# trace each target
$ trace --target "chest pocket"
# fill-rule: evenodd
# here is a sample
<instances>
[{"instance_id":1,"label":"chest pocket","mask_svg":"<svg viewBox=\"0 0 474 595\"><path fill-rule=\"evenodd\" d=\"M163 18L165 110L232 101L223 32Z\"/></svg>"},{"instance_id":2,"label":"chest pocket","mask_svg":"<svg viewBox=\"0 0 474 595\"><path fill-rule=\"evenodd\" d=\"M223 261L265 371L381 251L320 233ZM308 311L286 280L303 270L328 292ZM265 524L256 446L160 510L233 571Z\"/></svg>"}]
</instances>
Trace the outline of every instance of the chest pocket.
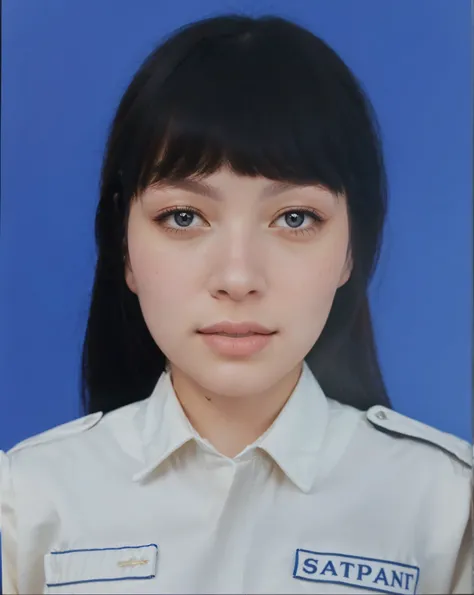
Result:
<instances>
[{"instance_id":1,"label":"chest pocket","mask_svg":"<svg viewBox=\"0 0 474 595\"><path fill-rule=\"evenodd\" d=\"M154 544L139 546L132 546L86 549L77 549L51 552L45 556L45 573L47 593L108 593L112 592L127 593L139 592L143 586L143 580L152 579L156 576L158 546Z\"/></svg>"}]
</instances>

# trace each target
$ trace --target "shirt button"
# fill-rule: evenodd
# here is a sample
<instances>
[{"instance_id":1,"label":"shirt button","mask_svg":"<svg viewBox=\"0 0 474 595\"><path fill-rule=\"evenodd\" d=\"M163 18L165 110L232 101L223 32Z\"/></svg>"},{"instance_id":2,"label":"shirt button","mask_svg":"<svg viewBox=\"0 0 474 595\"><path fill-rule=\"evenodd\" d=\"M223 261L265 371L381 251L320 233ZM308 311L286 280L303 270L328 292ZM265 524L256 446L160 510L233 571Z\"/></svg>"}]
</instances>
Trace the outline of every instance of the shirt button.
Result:
<instances>
[{"instance_id":1,"label":"shirt button","mask_svg":"<svg viewBox=\"0 0 474 595\"><path fill-rule=\"evenodd\" d=\"M387 420L387 416L385 412L381 411L377 412L374 416L381 420Z\"/></svg>"}]
</instances>

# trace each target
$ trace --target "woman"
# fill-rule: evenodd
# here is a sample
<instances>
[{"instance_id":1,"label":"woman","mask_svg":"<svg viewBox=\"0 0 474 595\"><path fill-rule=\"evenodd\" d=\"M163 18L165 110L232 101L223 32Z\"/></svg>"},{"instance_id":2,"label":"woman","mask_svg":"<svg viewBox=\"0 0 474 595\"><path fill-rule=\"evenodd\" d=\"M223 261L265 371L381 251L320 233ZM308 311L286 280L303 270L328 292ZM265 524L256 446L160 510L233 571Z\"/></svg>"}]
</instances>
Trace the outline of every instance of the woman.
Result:
<instances>
[{"instance_id":1,"label":"woman","mask_svg":"<svg viewBox=\"0 0 474 595\"><path fill-rule=\"evenodd\" d=\"M469 524L471 455L469 444L393 412L379 371L366 291L379 254L386 203L385 174L374 114L357 81L336 53L310 32L282 19L224 16L185 26L148 57L125 92L113 122L104 161L96 225L98 260L83 354L83 397L88 416L25 441L2 456L2 527L5 593L463 593L470 590L471 561Z\"/></svg>"}]
</instances>

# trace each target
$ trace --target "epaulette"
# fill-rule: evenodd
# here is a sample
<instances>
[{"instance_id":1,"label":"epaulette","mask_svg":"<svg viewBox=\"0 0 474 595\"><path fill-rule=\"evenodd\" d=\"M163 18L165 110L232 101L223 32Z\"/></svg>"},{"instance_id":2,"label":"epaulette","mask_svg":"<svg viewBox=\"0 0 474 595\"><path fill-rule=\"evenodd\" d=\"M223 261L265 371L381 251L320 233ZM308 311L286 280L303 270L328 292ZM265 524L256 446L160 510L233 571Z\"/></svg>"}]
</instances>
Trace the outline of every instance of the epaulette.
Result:
<instances>
[{"instance_id":1,"label":"epaulette","mask_svg":"<svg viewBox=\"0 0 474 595\"><path fill-rule=\"evenodd\" d=\"M366 413L368 421L378 430L391 434L403 437L408 437L434 446L455 457L461 462L469 467L473 467L473 448L468 442L451 434L442 431L387 408L382 406L373 406Z\"/></svg>"},{"instance_id":2,"label":"epaulette","mask_svg":"<svg viewBox=\"0 0 474 595\"><path fill-rule=\"evenodd\" d=\"M99 412L62 424L44 432L38 434L20 442L13 447L7 454L14 453L21 449L58 440L88 430L97 424L103 416L103 412Z\"/></svg>"}]
</instances>

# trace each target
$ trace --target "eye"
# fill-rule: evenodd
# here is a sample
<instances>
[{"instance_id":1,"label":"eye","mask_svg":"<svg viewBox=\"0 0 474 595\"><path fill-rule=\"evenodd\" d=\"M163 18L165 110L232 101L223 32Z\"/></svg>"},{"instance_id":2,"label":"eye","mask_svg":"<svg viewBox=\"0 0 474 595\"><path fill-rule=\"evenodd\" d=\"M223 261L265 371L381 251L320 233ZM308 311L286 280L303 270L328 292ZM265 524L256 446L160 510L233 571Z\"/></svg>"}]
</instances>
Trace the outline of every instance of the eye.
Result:
<instances>
[{"instance_id":1,"label":"eye","mask_svg":"<svg viewBox=\"0 0 474 595\"><path fill-rule=\"evenodd\" d=\"M177 233L183 232L192 227L197 227L193 224L197 218L202 220L202 218L196 210L190 207L175 207L166 210L154 219L163 227L164 230Z\"/></svg>"},{"instance_id":2,"label":"eye","mask_svg":"<svg viewBox=\"0 0 474 595\"><path fill-rule=\"evenodd\" d=\"M275 221L283 220L284 224L288 226L289 231L298 234L315 231L319 225L323 223L322 217L315 211L306 208L304 209L294 209L288 210L279 216Z\"/></svg>"}]
</instances>

